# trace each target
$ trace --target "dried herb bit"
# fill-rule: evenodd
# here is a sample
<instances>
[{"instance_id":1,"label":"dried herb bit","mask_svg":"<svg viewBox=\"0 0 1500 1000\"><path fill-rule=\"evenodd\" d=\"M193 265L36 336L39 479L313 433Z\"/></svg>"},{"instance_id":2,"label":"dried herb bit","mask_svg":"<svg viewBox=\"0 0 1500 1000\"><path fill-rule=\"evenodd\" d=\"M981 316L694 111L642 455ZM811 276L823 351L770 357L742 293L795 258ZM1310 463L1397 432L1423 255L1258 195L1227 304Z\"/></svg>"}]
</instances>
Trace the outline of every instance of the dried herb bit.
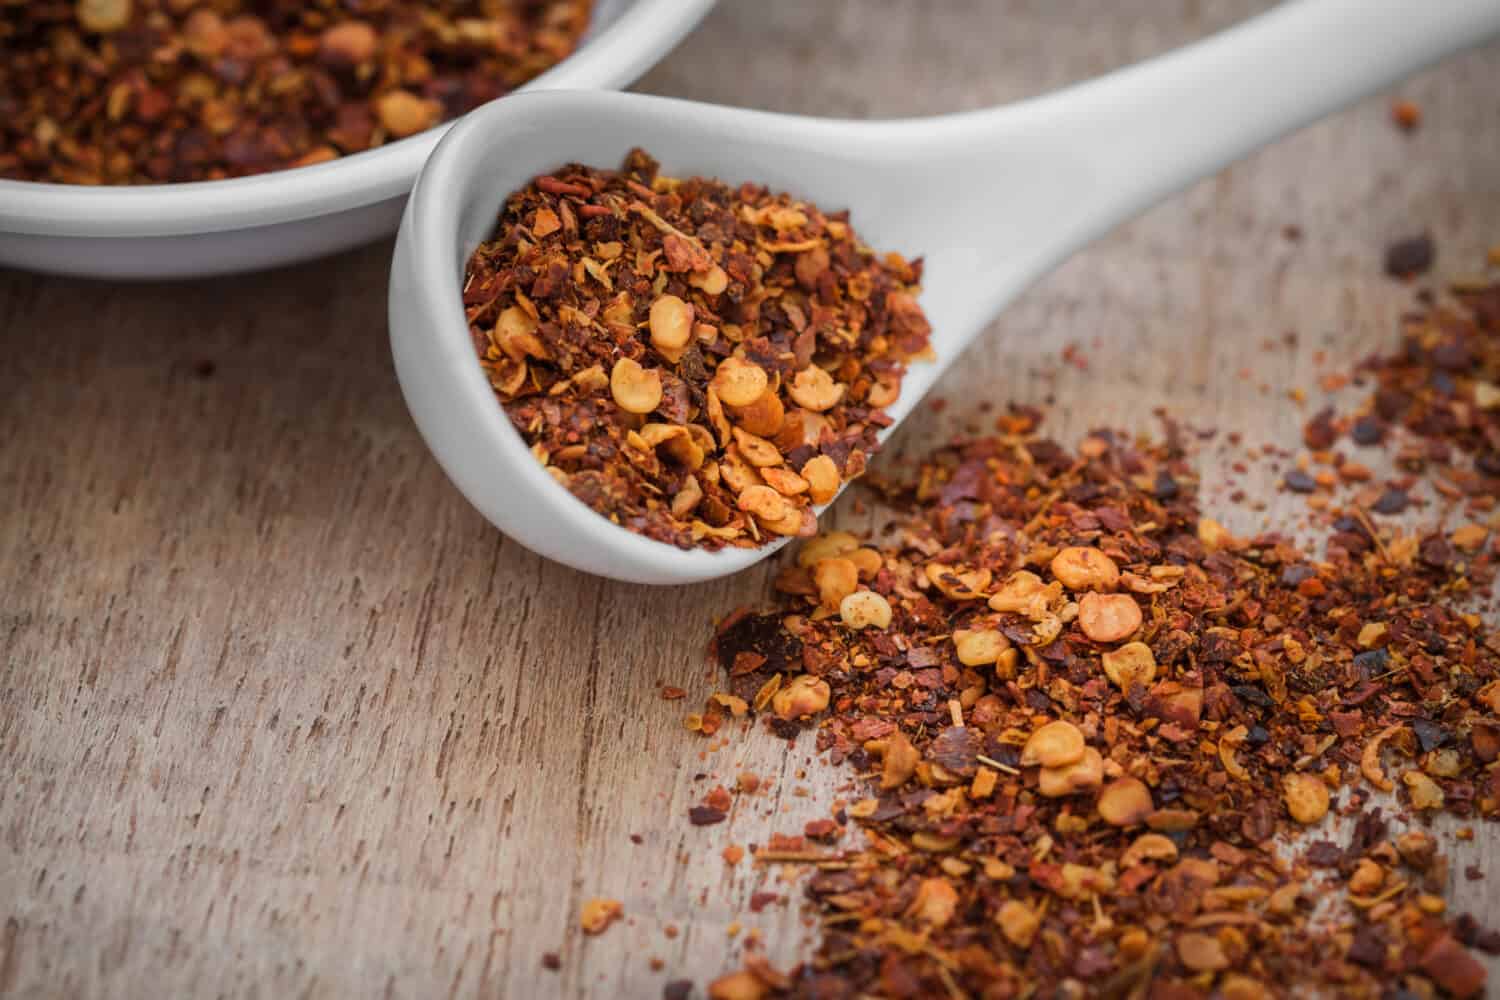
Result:
<instances>
[{"instance_id":1,"label":"dried herb bit","mask_svg":"<svg viewBox=\"0 0 1500 1000\"><path fill-rule=\"evenodd\" d=\"M86 185L148 184L229 178L324 162L417 133L509 92L571 54L587 26L592 0L542 0L352 3L220 0L211 4L179 0L7 0L0 26L0 178Z\"/></svg>"},{"instance_id":2,"label":"dried herb bit","mask_svg":"<svg viewBox=\"0 0 1500 1000\"><path fill-rule=\"evenodd\" d=\"M816 956L784 977L749 967L715 981L710 997L1379 996L1393 982L1419 996L1482 996L1481 931L1445 914L1447 862L1423 830L1391 835L1384 817L1363 803L1374 790L1394 793L1404 813L1500 818L1500 637L1448 603L1466 552L1486 545L1487 528L1428 537L1418 554L1374 548L1364 521L1340 519L1320 561L1274 533L1241 540L1199 510L1197 479L1176 448L1095 432L1074 455L1040 435L1031 416L1004 436L940 448L903 480L879 484L901 516L882 544L837 531L809 540L776 577L779 605L766 613L736 612L719 630L713 653L730 682L778 734L790 715L816 730L817 747L857 776L842 816L863 830L865 844L834 855L808 849L806 838L838 835L831 819L808 824L793 851L761 850L756 861L820 866L805 886L824 928ZM1316 896L1339 895L1337 922L1313 915ZM1332 816L1353 817L1351 843L1333 842ZM791 690L808 711L780 706L761 690ZM1280 843L1302 833L1314 841L1295 853ZM881 612L844 613L855 598Z\"/></svg>"},{"instance_id":3,"label":"dried herb bit","mask_svg":"<svg viewBox=\"0 0 1500 1000\"><path fill-rule=\"evenodd\" d=\"M570 164L509 197L494 234L469 260L464 296L473 341L487 375L515 427L559 482L590 507L625 528L681 548L755 547L781 536L809 536L816 530L812 506L830 501L844 482L863 474L909 362L928 353L930 328L916 300L922 267L895 254L877 254L861 243L846 217L756 186L664 177L651 157L637 150L615 171ZM849 616L878 624L882 612L850 591Z\"/></svg>"}]
</instances>

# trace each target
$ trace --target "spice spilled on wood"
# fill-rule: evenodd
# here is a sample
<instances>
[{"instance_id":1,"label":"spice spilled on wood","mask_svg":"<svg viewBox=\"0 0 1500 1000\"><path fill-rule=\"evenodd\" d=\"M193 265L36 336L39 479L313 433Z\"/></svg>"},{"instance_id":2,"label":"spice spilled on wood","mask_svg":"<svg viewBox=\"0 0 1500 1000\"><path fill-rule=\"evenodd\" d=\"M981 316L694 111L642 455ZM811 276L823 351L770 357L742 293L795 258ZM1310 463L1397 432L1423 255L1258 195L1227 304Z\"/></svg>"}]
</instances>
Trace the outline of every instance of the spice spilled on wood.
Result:
<instances>
[{"instance_id":1,"label":"spice spilled on wood","mask_svg":"<svg viewBox=\"0 0 1500 1000\"><path fill-rule=\"evenodd\" d=\"M909 362L928 353L930 328L917 301L922 265L862 245L847 217L749 183L735 188L707 178L668 178L645 152L635 150L618 171L572 165L540 178L507 199L493 240L479 247L469 261L463 297L475 350L512 423L557 481L597 512L629 530L683 548L753 547L781 537L815 533L814 505L830 502L844 482L863 474Z\"/></svg>"},{"instance_id":2,"label":"spice spilled on wood","mask_svg":"<svg viewBox=\"0 0 1500 1000\"><path fill-rule=\"evenodd\" d=\"M924 997L1123 996L1483 996L1487 973L1474 951L1500 952L1500 935L1447 908L1448 863L1421 823L1437 813L1496 820L1500 808L1500 637L1457 601L1494 583L1496 550L1478 528L1455 541L1434 529L1377 543L1367 520L1343 519L1324 533L1318 557L1275 532L1240 539L1200 509L1197 478L1174 432L1160 445L1097 430L1073 453L1042 435L1039 412L1011 409L993 435L933 451L910 476L876 484L902 517L883 543L836 531L813 539L777 577L778 607L732 614L713 643L729 695L764 711L758 692L792 681L828 691L815 715L767 712L765 725L783 737L814 727L819 749L860 776L846 815L863 829L863 846L808 855L759 851L756 862L814 865L805 887L822 935L812 960L785 974L756 957L709 989L709 996ZM1462 318L1434 311L1408 320L1424 350L1381 374L1382 392L1409 391L1414 398L1384 418L1483 458L1494 445L1477 396L1500 339L1500 300L1469 289ZM1424 402L1426 379L1406 377L1457 330L1467 350L1443 369L1463 391ZM851 620L842 607L855 598L883 609Z\"/></svg>"}]
</instances>

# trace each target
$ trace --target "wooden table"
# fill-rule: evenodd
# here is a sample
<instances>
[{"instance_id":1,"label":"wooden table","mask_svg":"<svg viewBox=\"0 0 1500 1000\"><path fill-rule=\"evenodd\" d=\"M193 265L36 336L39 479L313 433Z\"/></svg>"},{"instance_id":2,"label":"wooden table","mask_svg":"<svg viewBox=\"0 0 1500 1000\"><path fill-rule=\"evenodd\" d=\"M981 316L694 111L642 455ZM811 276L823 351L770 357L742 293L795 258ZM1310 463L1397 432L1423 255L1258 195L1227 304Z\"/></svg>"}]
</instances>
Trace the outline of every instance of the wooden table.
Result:
<instances>
[{"instance_id":1,"label":"wooden table","mask_svg":"<svg viewBox=\"0 0 1500 1000\"><path fill-rule=\"evenodd\" d=\"M734 964L745 933L758 928L778 962L807 952L794 883L718 854L827 813L840 773L756 729L715 752L681 725L688 704L661 700L659 684L681 684L696 702L714 688L703 653L713 618L766 595L768 571L678 591L609 584L539 560L489 527L444 479L408 420L391 370L383 322L388 243L290 271L190 284L133 287L0 275L0 913L0 994L22 996L656 996L669 977L709 978ZM1440 241L1440 271L1475 271L1500 229L1500 47L1460 57L1400 88L1426 112L1417 134L1400 134L1380 97L1283 143L1180 196L1081 254L1021 299L940 387L956 403L903 429L902 447L930 442L976 416L977 401L1054 402L1052 428L1064 441L1095 425L1152 430L1154 409L1294 448L1304 418L1286 391L1389 342L1408 292L1379 275L1384 243L1429 228ZM642 85L650 91L793 111L861 116L933 112L1020 98L1167 49L1260 9L1254 0L943 0L759 0L726 4ZM769 778L771 789L712 830L689 827L686 807L743 768ZM628 919L595 940L576 929L581 901L595 894L623 899ZM1459 878L1457 904L1497 920L1500 896ZM1495 839L1486 829L1455 858L1497 875ZM768 883L793 901L751 916L747 897ZM1259 519L1227 504L1221 515L1244 531ZM1068 344L1084 349L1088 371L1060 361ZM1263 347L1294 329L1298 346Z\"/></svg>"}]
</instances>

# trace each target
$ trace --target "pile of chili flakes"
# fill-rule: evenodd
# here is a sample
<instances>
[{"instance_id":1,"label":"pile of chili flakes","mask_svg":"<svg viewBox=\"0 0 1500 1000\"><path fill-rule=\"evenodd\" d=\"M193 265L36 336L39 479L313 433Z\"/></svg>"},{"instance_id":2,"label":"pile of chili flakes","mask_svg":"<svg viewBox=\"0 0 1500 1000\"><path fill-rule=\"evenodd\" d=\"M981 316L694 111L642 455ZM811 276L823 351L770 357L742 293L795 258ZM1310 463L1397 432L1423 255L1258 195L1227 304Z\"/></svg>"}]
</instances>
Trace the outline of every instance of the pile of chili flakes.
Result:
<instances>
[{"instance_id":1,"label":"pile of chili flakes","mask_svg":"<svg viewBox=\"0 0 1500 1000\"><path fill-rule=\"evenodd\" d=\"M635 149L618 171L571 165L538 179L507 199L493 240L477 248L468 265L464 299L475 349L504 409L539 461L571 492L598 513L639 534L683 548L763 545L779 536L810 536L817 528L812 506L831 501L844 482L862 474L899 392L907 363L928 353L930 327L916 299L923 266L894 254L878 255L860 242L845 213L825 213L812 205L749 183L735 188L712 179L664 177L648 154Z\"/></svg>"},{"instance_id":2,"label":"pile of chili flakes","mask_svg":"<svg viewBox=\"0 0 1500 1000\"><path fill-rule=\"evenodd\" d=\"M592 0L447 0L437 3L337 0L246 2L242 0L0 0L0 178L91 185L149 184L230 178L322 162L420 132L513 90L571 54L587 27Z\"/></svg>"},{"instance_id":3,"label":"pile of chili flakes","mask_svg":"<svg viewBox=\"0 0 1500 1000\"><path fill-rule=\"evenodd\" d=\"M708 989L715 1000L770 997L1074 997L1483 996L1486 976L1475 952L1500 953L1500 935L1447 910L1448 864L1425 825L1436 814L1487 821L1500 815L1500 637L1460 603L1494 584L1496 523L1414 534L1378 530L1369 518L1339 517L1318 560L1280 534L1238 539L1199 509L1196 478L1181 448L1095 431L1072 453L1041 435L1039 412L1012 409L993 435L932 453L911 482L884 484L886 500L906 513L885 543L834 532L810 541L777 579L779 610L735 613L718 629L713 651L729 682L698 723L711 733L729 710L759 711L783 737L815 725L819 749L856 772L861 797L834 818L863 831L864 847L838 852L809 837L779 837L757 860L815 865L806 893L822 924L814 959L785 974L756 955ZM1408 404L1381 417L1483 458L1494 452L1493 409L1479 399L1500 347L1500 287L1468 290L1458 310L1432 308L1408 319L1404 360L1373 364L1381 393L1405 392Z\"/></svg>"}]
</instances>

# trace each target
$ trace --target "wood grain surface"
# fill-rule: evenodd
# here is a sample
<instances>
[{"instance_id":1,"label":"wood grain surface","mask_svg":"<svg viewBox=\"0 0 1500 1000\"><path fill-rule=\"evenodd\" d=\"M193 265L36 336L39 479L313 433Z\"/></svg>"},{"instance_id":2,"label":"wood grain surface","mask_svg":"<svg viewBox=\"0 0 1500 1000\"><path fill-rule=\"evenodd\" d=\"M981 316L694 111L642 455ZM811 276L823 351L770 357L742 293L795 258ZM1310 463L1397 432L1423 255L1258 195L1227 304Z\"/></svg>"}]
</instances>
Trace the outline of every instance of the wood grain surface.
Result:
<instances>
[{"instance_id":1,"label":"wood grain surface","mask_svg":"<svg viewBox=\"0 0 1500 1000\"><path fill-rule=\"evenodd\" d=\"M845 776L761 730L736 731L722 748L684 730L681 717L714 688L704 653L714 617L766 596L769 569L687 589L649 589L594 580L536 558L486 524L443 477L407 418L391 368L383 324L388 243L292 270L192 284L125 286L0 274L0 995L21 997L656 996L669 978L707 979L731 967L752 930L780 963L808 949L795 874L724 863L718 853L826 814ZM1150 432L1158 406L1188 421L1295 448L1305 412L1286 393L1389 342L1411 292L1380 276L1380 250L1390 239L1431 230L1444 274L1476 270L1500 229L1500 47L1469 53L1400 87L1426 114L1414 136L1392 128L1383 96L1289 139L1174 199L1079 255L1024 296L940 386L951 406L913 418L897 447L915 449L982 417L980 403L1052 403L1052 430L1065 441L1098 424ZM1159 52L1260 10L1253 0L757 0L728 2L641 84L648 91L797 112L859 116L927 113L1015 99ZM1452 870L1477 862L1491 878L1455 884L1457 906L1500 921L1496 836L1484 827ZM748 768L768 779L769 791L739 801L729 823L696 830L685 817L709 786ZM595 895L622 899L627 918L596 939L576 929L581 901ZM1217 510L1235 528L1288 522L1300 504ZM1211 482L1234 456L1221 438L1203 456ZM745 902L761 888L788 898L753 916ZM662 701L661 683L688 688L690 702ZM1237 478L1251 492L1267 489L1265 470ZM1069 344L1088 358L1087 371L1061 360ZM847 497L839 518L860 523Z\"/></svg>"}]
</instances>

